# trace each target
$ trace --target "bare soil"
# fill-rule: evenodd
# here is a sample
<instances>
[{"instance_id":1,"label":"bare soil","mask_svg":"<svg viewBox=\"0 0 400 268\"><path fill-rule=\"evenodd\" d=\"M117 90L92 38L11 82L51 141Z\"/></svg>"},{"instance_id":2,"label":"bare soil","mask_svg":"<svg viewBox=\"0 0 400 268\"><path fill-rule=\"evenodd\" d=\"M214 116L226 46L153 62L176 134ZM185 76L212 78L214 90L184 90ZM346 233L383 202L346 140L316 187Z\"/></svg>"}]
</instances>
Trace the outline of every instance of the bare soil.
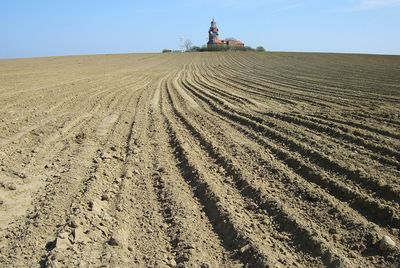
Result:
<instances>
[{"instance_id":1,"label":"bare soil","mask_svg":"<svg viewBox=\"0 0 400 268\"><path fill-rule=\"evenodd\" d=\"M243 53L196 53L109 55L0 60L0 267L396 267L400 265L400 57L390 56L247 52ZM380 250L380 240L387 235L397 245L394 249Z\"/></svg>"}]
</instances>

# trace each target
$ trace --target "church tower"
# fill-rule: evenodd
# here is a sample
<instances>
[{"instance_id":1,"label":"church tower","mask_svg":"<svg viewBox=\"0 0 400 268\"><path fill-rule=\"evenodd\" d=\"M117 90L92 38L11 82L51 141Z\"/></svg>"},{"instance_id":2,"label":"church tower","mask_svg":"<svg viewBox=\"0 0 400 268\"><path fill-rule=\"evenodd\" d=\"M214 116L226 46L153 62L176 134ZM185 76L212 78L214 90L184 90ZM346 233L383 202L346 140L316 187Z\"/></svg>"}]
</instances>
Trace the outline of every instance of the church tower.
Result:
<instances>
[{"instance_id":1,"label":"church tower","mask_svg":"<svg viewBox=\"0 0 400 268\"><path fill-rule=\"evenodd\" d=\"M209 38L208 45L213 45L218 43L219 39L219 30L217 26L217 24L213 16L213 20L211 22L211 26L208 33L209 33Z\"/></svg>"}]
</instances>

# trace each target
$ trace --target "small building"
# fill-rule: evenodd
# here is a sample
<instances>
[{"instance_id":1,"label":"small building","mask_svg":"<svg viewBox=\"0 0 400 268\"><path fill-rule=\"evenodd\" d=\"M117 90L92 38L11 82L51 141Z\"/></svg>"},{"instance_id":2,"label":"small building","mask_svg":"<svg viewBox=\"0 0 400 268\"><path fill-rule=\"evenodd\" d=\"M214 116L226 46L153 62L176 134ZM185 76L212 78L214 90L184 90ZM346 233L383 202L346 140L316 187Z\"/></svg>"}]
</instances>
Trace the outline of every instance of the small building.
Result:
<instances>
[{"instance_id":1,"label":"small building","mask_svg":"<svg viewBox=\"0 0 400 268\"><path fill-rule=\"evenodd\" d=\"M243 49L244 47L244 43L239 40L233 38L225 39L226 40L219 39L219 30L217 26L217 24L213 16L213 20L211 22L211 26L208 32L209 34L209 40L207 44L208 49L212 49L218 47L224 47L238 49Z\"/></svg>"}]
</instances>

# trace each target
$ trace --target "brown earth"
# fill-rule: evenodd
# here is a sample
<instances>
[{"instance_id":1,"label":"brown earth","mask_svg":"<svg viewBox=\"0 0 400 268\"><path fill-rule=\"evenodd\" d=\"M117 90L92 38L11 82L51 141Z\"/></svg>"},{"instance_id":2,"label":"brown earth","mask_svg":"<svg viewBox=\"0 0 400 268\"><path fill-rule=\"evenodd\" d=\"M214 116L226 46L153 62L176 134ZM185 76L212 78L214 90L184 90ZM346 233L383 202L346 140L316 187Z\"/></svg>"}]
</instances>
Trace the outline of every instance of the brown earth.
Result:
<instances>
[{"instance_id":1,"label":"brown earth","mask_svg":"<svg viewBox=\"0 0 400 268\"><path fill-rule=\"evenodd\" d=\"M0 60L0 267L323 267L398 267L400 260L399 244L400 212L400 57L386 56L248 52L244 53L200 53L113 55ZM385 234L397 244L390 250L381 250L378 243Z\"/></svg>"}]
</instances>

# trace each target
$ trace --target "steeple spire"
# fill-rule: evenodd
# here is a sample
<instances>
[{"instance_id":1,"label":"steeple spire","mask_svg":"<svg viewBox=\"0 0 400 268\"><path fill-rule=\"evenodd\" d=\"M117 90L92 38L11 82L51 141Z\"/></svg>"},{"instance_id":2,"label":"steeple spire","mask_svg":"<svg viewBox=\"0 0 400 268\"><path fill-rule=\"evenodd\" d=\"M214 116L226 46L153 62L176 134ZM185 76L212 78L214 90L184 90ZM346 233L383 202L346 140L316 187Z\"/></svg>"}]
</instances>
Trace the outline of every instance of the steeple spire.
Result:
<instances>
[{"instance_id":1,"label":"steeple spire","mask_svg":"<svg viewBox=\"0 0 400 268\"><path fill-rule=\"evenodd\" d=\"M215 19L214 15L213 18L211 22L211 26L212 28L216 28L217 27L216 23L217 24L215 20Z\"/></svg>"}]
</instances>

